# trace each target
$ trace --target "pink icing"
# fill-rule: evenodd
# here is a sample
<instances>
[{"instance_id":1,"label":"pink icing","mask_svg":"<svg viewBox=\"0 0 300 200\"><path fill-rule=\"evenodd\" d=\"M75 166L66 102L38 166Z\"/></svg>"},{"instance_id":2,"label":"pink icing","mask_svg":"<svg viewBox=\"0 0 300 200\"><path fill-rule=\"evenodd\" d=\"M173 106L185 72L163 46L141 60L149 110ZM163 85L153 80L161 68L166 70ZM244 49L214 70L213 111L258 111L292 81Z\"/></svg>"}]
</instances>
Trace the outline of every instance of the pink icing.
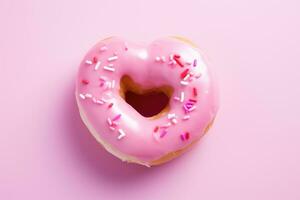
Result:
<instances>
[{"instance_id":1,"label":"pink icing","mask_svg":"<svg viewBox=\"0 0 300 200\"><path fill-rule=\"evenodd\" d=\"M113 37L97 43L87 54L80 65L76 87L76 95L78 104L87 120L101 139L123 154L128 155L146 163L158 159L166 154L183 148L202 136L206 127L214 118L218 109L218 101L216 88L210 72L202 59L198 49L194 48L190 45L174 38L165 38L159 39L147 45L134 43ZM158 87L164 85L171 85L174 90L173 95L170 99L170 112L157 119L145 118L119 96L120 80L123 75L129 75L136 82L146 87Z\"/></svg>"}]
</instances>

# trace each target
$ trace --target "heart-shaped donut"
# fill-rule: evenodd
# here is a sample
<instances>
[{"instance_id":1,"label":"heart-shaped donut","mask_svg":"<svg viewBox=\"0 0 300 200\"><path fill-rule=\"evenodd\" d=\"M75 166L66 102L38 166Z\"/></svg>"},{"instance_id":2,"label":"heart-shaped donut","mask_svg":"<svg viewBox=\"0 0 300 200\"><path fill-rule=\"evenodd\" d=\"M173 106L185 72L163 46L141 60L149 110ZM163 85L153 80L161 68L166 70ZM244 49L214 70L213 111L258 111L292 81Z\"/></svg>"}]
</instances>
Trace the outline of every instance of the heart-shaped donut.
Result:
<instances>
[{"instance_id":1,"label":"heart-shaped donut","mask_svg":"<svg viewBox=\"0 0 300 200\"><path fill-rule=\"evenodd\" d=\"M201 138L211 125L216 115L218 108L218 94L211 73L203 60L197 47L185 39L174 37L169 37L156 40L149 44L137 44L116 37L112 37L101 41L88 52L80 65L76 85L76 97L81 117L92 134L105 149L117 157L124 161L136 163L148 166L157 165L168 161L176 157Z\"/></svg>"}]
</instances>

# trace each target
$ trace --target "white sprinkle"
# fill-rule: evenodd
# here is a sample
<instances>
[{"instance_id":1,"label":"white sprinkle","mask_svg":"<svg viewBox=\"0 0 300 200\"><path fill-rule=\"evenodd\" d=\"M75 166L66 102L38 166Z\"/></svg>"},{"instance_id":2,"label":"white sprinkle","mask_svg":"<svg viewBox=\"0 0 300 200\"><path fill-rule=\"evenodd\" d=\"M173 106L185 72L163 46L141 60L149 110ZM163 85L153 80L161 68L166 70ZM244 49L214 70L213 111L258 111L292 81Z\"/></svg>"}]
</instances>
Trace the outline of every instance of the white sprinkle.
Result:
<instances>
[{"instance_id":1,"label":"white sprinkle","mask_svg":"<svg viewBox=\"0 0 300 200\"><path fill-rule=\"evenodd\" d=\"M167 124L160 126L160 128L167 128L171 126L171 123L167 123Z\"/></svg>"},{"instance_id":2,"label":"white sprinkle","mask_svg":"<svg viewBox=\"0 0 300 200\"><path fill-rule=\"evenodd\" d=\"M110 57L107 59L108 61L109 62L117 60L119 58L117 56L114 56Z\"/></svg>"},{"instance_id":3,"label":"white sprinkle","mask_svg":"<svg viewBox=\"0 0 300 200\"><path fill-rule=\"evenodd\" d=\"M85 99L86 98L85 95L81 94L79 94L79 95L81 99Z\"/></svg>"},{"instance_id":4,"label":"white sprinkle","mask_svg":"<svg viewBox=\"0 0 300 200\"><path fill-rule=\"evenodd\" d=\"M98 100L94 103L101 105L105 104L104 103L103 101L99 100Z\"/></svg>"},{"instance_id":5,"label":"white sprinkle","mask_svg":"<svg viewBox=\"0 0 300 200\"><path fill-rule=\"evenodd\" d=\"M107 118L107 121L110 126L112 125L112 122L110 118Z\"/></svg>"},{"instance_id":6,"label":"white sprinkle","mask_svg":"<svg viewBox=\"0 0 300 200\"><path fill-rule=\"evenodd\" d=\"M171 113L167 115L168 119L176 118L174 117L176 116L175 113Z\"/></svg>"},{"instance_id":7,"label":"white sprinkle","mask_svg":"<svg viewBox=\"0 0 300 200\"><path fill-rule=\"evenodd\" d=\"M118 139L119 140L123 138L123 136L124 138L126 134L125 133L122 129L118 129L119 134Z\"/></svg>"},{"instance_id":8,"label":"white sprinkle","mask_svg":"<svg viewBox=\"0 0 300 200\"><path fill-rule=\"evenodd\" d=\"M106 88L111 88L111 82L107 81L106 84Z\"/></svg>"},{"instance_id":9,"label":"white sprinkle","mask_svg":"<svg viewBox=\"0 0 300 200\"><path fill-rule=\"evenodd\" d=\"M176 96L174 98L175 101L180 101L180 98Z\"/></svg>"},{"instance_id":10,"label":"white sprinkle","mask_svg":"<svg viewBox=\"0 0 300 200\"><path fill-rule=\"evenodd\" d=\"M189 115L185 115L183 118L183 120L187 120L191 117Z\"/></svg>"},{"instance_id":11,"label":"white sprinkle","mask_svg":"<svg viewBox=\"0 0 300 200\"><path fill-rule=\"evenodd\" d=\"M114 72L116 70L114 68L107 66L105 66L102 68L108 71Z\"/></svg>"},{"instance_id":12,"label":"white sprinkle","mask_svg":"<svg viewBox=\"0 0 300 200\"><path fill-rule=\"evenodd\" d=\"M172 61L173 61L174 57L174 55L172 54L169 55L169 60Z\"/></svg>"},{"instance_id":13,"label":"white sprinkle","mask_svg":"<svg viewBox=\"0 0 300 200\"><path fill-rule=\"evenodd\" d=\"M180 81L181 85L185 85L184 86L188 85L188 82L184 81Z\"/></svg>"},{"instance_id":14,"label":"white sprinkle","mask_svg":"<svg viewBox=\"0 0 300 200\"><path fill-rule=\"evenodd\" d=\"M191 112L196 109L196 106L194 106L189 109L187 110L190 112Z\"/></svg>"},{"instance_id":15,"label":"white sprinkle","mask_svg":"<svg viewBox=\"0 0 300 200\"><path fill-rule=\"evenodd\" d=\"M115 86L115 80L113 80L112 79L111 88L114 88Z\"/></svg>"},{"instance_id":16,"label":"white sprinkle","mask_svg":"<svg viewBox=\"0 0 300 200\"><path fill-rule=\"evenodd\" d=\"M99 60L96 64L94 69L97 70L98 70L101 64L101 62Z\"/></svg>"},{"instance_id":17,"label":"white sprinkle","mask_svg":"<svg viewBox=\"0 0 300 200\"><path fill-rule=\"evenodd\" d=\"M161 60L162 62L166 62L166 60L165 56L161 56Z\"/></svg>"},{"instance_id":18,"label":"white sprinkle","mask_svg":"<svg viewBox=\"0 0 300 200\"><path fill-rule=\"evenodd\" d=\"M102 46L100 49L101 53L102 52L107 50L107 47L106 46Z\"/></svg>"},{"instance_id":19,"label":"white sprinkle","mask_svg":"<svg viewBox=\"0 0 300 200\"><path fill-rule=\"evenodd\" d=\"M158 55L155 59L158 63L161 59Z\"/></svg>"},{"instance_id":20,"label":"white sprinkle","mask_svg":"<svg viewBox=\"0 0 300 200\"><path fill-rule=\"evenodd\" d=\"M105 103L106 103L108 102L109 101L103 98L101 98L101 101Z\"/></svg>"},{"instance_id":21,"label":"white sprinkle","mask_svg":"<svg viewBox=\"0 0 300 200\"><path fill-rule=\"evenodd\" d=\"M190 76L190 74L187 74L183 79L185 82Z\"/></svg>"},{"instance_id":22,"label":"white sprinkle","mask_svg":"<svg viewBox=\"0 0 300 200\"><path fill-rule=\"evenodd\" d=\"M191 65L193 63L191 61L187 61L185 62L187 65Z\"/></svg>"},{"instance_id":23,"label":"white sprinkle","mask_svg":"<svg viewBox=\"0 0 300 200\"><path fill-rule=\"evenodd\" d=\"M86 60L85 63L89 65L91 65L93 62L90 60Z\"/></svg>"},{"instance_id":24,"label":"white sprinkle","mask_svg":"<svg viewBox=\"0 0 300 200\"><path fill-rule=\"evenodd\" d=\"M86 95L85 93L85 97L88 98L92 98L92 94L87 93Z\"/></svg>"},{"instance_id":25,"label":"white sprinkle","mask_svg":"<svg viewBox=\"0 0 300 200\"><path fill-rule=\"evenodd\" d=\"M109 128L113 131L116 129L112 126L109 126Z\"/></svg>"},{"instance_id":26,"label":"white sprinkle","mask_svg":"<svg viewBox=\"0 0 300 200\"><path fill-rule=\"evenodd\" d=\"M179 122L174 118L172 118L171 121L173 124L177 124Z\"/></svg>"},{"instance_id":27,"label":"white sprinkle","mask_svg":"<svg viewBox=\"0 0 300 200\"><path fill-rule=\"evenodd\" d=\"M185 96L184 92L181 92L180 98L180 102L183 102L185 98Z\"/></svg>"}]
</instances>

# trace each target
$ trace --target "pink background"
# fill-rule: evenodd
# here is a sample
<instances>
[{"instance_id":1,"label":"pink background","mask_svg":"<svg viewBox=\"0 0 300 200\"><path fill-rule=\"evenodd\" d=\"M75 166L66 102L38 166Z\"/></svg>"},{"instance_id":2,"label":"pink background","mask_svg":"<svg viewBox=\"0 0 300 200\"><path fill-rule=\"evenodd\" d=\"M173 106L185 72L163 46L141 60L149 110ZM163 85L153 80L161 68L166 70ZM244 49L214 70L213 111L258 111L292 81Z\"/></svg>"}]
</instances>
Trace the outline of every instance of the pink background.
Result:
<instances>
[{"instance_id":1,"label":"pink background","mask_svg":"<svg viewBox=\"0 0 300 200\"><path fill-rule=\"evenodd\" d=\"M300 23L299 0L208 0L163 1L159 0L144 1L82 0L51 0L47 1L33 0L0 0L0 135L0 199L73 199L131 199L151 200L156 199L196 199L265 200L300 199L300 88ZM78 65L86 51L101 38L113 35L118 35L139 41L149 41L158 37L175 34L187 37L198 43L208 56L211 65L219 77L221 97L221 108L213 128L196 147L182 157L165 165L149 169L141 166L125 164L107 153L96 143L80 120L74 98L74 81Z\"/></svg>"}]
</instances>

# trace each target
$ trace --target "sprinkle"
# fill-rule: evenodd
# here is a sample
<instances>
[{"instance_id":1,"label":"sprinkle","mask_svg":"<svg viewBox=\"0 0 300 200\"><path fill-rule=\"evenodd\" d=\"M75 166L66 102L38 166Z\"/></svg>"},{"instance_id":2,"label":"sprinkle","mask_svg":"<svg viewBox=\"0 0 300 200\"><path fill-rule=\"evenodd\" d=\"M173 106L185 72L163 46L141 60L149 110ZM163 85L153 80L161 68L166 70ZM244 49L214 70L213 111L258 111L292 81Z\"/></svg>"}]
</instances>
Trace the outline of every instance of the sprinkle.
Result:
<instances>
[{"instance_id":1,"label":"sprinkle","mask_svg":"<svg viewBox=\"0 0 300 200\"><path fill-rule=\"evenodd\" d=\"M115 80L112 80L111 84L111 88L114 88L115 86Z\"/></svg>"},{"instance_id":2,"label":"sprinkle","mask_svg":"<svg viewBox=\"0 0 300 200\"><path fill-rule=\"evenodd\" d=\"M157 62L161 61L161 59L158 55L155 59L156 62L157 60Z\"/></svg>"},{"instance_id":3,"label":"sprinkle","mask_svg":"<svg viewBox=\"0 0 300 200\"><path fill-rule=\"evenodd\" d=\"M196 103L198 101L194 99L189 99L190 102Z\"/></svg>"},{"instance_id":4,"label":"sprinkle","mask_svg":"<svg viewBox=\"0 0 300 200\"><path fill-rule=\"evenodd\" d=\"M172 54L170 54L169 59L171 61L173 61L174 55Z\"/></svg>"},{"instance_id":5,"label":"sprinkle","mask_svg":"<svg viewBox=\"0 0 300 200\"><path fill-rule=\"evenodd\" d=\"M196 67L197 65L197 59L194 59L193 63L193 67Z\"/></svg>"},{"instance_id":6,"label":"sprinkle","mask_svg":"<svg viewBox=\"0 0 300 200\"><path fill-rule=\"evenodd\" d=\"M97 63L98 61L97 57L95 55L93 58L93 63Z\"/></svg>"},{"instance_id":7,"label":"sprinkle","mask_svg":"<svg viewBox=\"0 0 300 200\"><path fill-rule=\"evenodd\" d=\"M107 121L109 125L110 126L114 125L113 124L110 118L107 118Z\"/></svg>"},{"instance_id":8,"label":"sprinkle","mask_svg":"<svg viewBox=\"0 0 300 200\"><path fill-rule=\"evenodd\" d=\"M92 98L92 94L87 93L86 95L85 93L85 97L88 98Z\"/></svg>"},{"instance_id":9,"label":"sprinkle","mask_svg":"<svg viewBox=\"0 0 300 200\"><path fill-rule=\"evenodd\" d=\"M189 112L191 112L196 109L196 106L192 106L189 110Z\"/></svg>"},{"instance_id":10,"label":"sprinkle","mask_svg":"<svg viewBox=\"0 0 300 200\"><path fill-rule=\"evenodd\" d=\"M107 99L101 98L101 101L105 103L109 102L106 100Z\"/></svg>"},{"instance_id":11,"label":"sprinkle","mask_svg":"<svg viewBox=\"0 0 300 200\"><path fill-rule=\"evenodd\" d=\"M161 60L162 62L166 62L166 60L165 56L161 56Z\"/></svg>"},{"instance_id":12,"label":"sprinkle","mask_svg":"<svg viewBox=\"0 0 300 200\"><path fill-rule=\"evenodd\" d=\"M81 83L86 85L89 84L89 81L85 79L84 79L80 82L83 82Z\"/></svg>"},{"instance_id":13,"label":"sprinkle","mask_svg":"<svg viewBox=\"0 0 300 200\"><path fill-rule=\"evenodd\" d=\"M121 118L121 114L119 114L115 116L112 120L113 121L115 121Z\"/></svg>"},{"instance_id":14,"label":"sprinkle","mask_svg":"<svg viewBox=\"0 0 300 200\"><path fill-rule=\"evenodd\" d=\"M115 130L115 127L111 126L108 127L113 131Z\"/></svg>"},{"instance_id":15,"label":"sprinkle","mask_svg":"<svg viewBox=\"0 0 300 200\"><path fill-rule=\"evenodd\" d=\"M187 65L191 65L193 63L191 61L187 61L185 62Z\"/></svg>"},{"instance_id":16,"label":"sprinkle","mask_svg":"<svg viewBox=\"0 0 300 200\"><path fill-rule=\"evenodd\" d=\"M177 119L173 118L171 120L172 124L177 124L178 123Z\"/></svg>"},{"instance_id":17,"label":"sprinkle","mask_svg":"<svg viewBox=\"0 0 300 200\"><path fill-rule=\"evenodd\" d=\"M168 116L168 120L169 119L175 118L176 117L175 113L171 113L173 114L168 114L167 118Z\"/></svg>"},{"instance_id":18,"label":"sprinkle","mask_svg":"<svg viewBox=\"0 0 300 200\"><path fill-rule=\"evenodd\" d=\"M187 75L189 71L189 69L185 69L180 75L181 79L185 78Z\"/></svg>"},{"instance_id":19,"label":"sprinkle","mask_svg":"<svg viewBox=\"0 0 300 200\"><path fill-rule=\"evenodd\" d=\"M107 50L107 47L106 46L102 46L100 49L101 53L102 52Z\"/></svg>"},{"instance_id":20,"label":"sprinkle","mask_svg":"<svg viewBox=\"0 0 300 200\"><path fill-rule=\"evenodd\" d=\"M189 115L185 115L183 118L183 120L187 120L191 117Z\"/></svg>"},{"instance_id":21,"label":"sprinkle","mask_svg":"<svg viewBox=\"0 0 300 200\"><path fill-rule=\"evenodd\" d=\"M100 104L100 105L104 104L104 102L100 100L98 100L97 99L96 104Z\"/></svg>"},{"instance_id":22,"label":"sprinkle","mask_svg":"<svg viewBox=\"0 0 300 200\"><path fill-rule=\"evenodd\" d=\"M193 95L196 96L197 96L197 90L194 86L193 91Z\"/></svg>"},{"instance_id":23,"label":"sprinkle","mask_svg":"<svg viewBox=\"0 0 300 200\"><path fill-rule=\"evenodd\" d=\"M113 105L113 103L110 103L108 106L108 108L111 108Z\"/></svg>"},{"instance_id":24,"label":"sprinkle","mask_svg":"<svg viewBox=\"0 0 300 200\"><path fill-rule=\"evenodd\" d=\"M81 94L79 94L79 95L81 99L85 99L86 98L85 95Z\"/></svg>"},{"instance_id":25,"label":"sprinkle","mask_svg":"<svg viewBox=\"0 0 300 200\"><path fill-rule=\"evenodd\" d=\"M167 128L171 126L171 123L167 123L167 124L160 126L160 128Z\"/></svg>"},{"instance_id":26,"label":"sprinkle","mask_svg":"<svg viewBox=\"0 0 300 200\"><path fill-rule=\"evenodd\" d=\"M85 63L89 65L93 64L92 63L92 61L90 60L86 60Z\"/></svg>"},{"instance_id":27,"label":"sprinkle","mask_svg":"<svg viewBox=\"0 0 300 200\"><path fill-rule=\"evenodd\" d=\"M101 64L101 62L99 60L96 64L94 69L97 70L98 70Z\"/></svg>"},{"instance_id":28,"label":"sprinkle","mask_svg":"<svg viewBox=\"0 0 300 200\"><path fill-rule=\"evenodd\" d=\"M180 59L180 55L174 55L174 57L173 58L180 67L184 67L183 63L178 59Z\"/></svg>"},{"instance_id":29,"label":"sprinkle","mask_svg":"<svg viewBox=\"0 0 300 200\"><path fill-rule=\"evenodd\" d=\"M188 82L186 81L180 81L180 84L186 86L188 85Z\"/></svg>"},{"instance_id":30,"label":"sprinkle","mask_svg":"<svg viewBox=\"0 0 300 200\"><path fill-rule=\"evenodd\" d=\"M190 78L190 74L188 74L182 79L185 81Z\"/></svg>"},{"instance_id":31,"label":"sprinkle","mask_svg":"<svg viewBox=\"0 0 300 200\"><path fill-rule=\"evenodd\" d=\"M184 132L186 133L180 135L181 140L184 141L189 139L190 138L190 134L188 132Z\"/></svg>"},{"instance_id":32,"label":"sprinkle","mask_svg":"<svg viewBox=\"0 0 300 200\"><path fill-rule=\"evenodd\" d=\"M125 43L125 51L128 51L128 45L129 44Z\"/></svg>"},{"instance_id":33,"label":"sprinkle","mask_svg":"<svg viewBox=\"0 0 300 200\"><path fill-rule=\"evenodd\" d=\"M173 98L173 99L177 101L180 101L180 98L176 96Z\"/></svg>"},{"instance_id":34,"label":"sprinkle","mask_svg":"<svg viewBox=\"0 0 300 200\"><path fill-rule=\"evenodd\" d=\"M187 141L190 137L190 135L187 131L185 134L185 138Z\"/></svg>"},{"instance_id":35,"label":"sprinkle","mask_svg":"<svg viewBox=\"0 0 300 200\"><path fill-rule=\"evenodd\" d=\"M106 77L102 76L99 78L101 81L106 81L108 79Z\"/></svg>"},{"instance_id":36,"label":"sprinkle","mask_svg":"<svg viewBox=\"0 0 300 200\"><path fill-rule=\"evenodd\" d=\"M180 137L183 142L185 139L184 135L182 134L181 133Z\"/></svg>"},{"instance_id":37,"label":"sprinkle","mask_svg":"<svg viewBox=\"0 0 300 200\"><path fill-rule=\"evenodd\" d=\"M109 62L114 61L118 59L118 58L115 54L115 56L110 57L106 60Z\"/></svg>"},{"instance_id":38,"label":"sprinkle","mask_svg":"<svg viewBox=\"0 0 300 200\"><path fill-rule=\"evenodd\" d=\"M105 66L102 68L108 71L114 72L116 70L114 68L107 66Z\"/></svg>"},{"instance_id":39,"label":"sprinkle","mask_svg":"<svg viewBox=\"0 0 300 200\"><path fill-rule=\"evenodd\" d=\"M158 128L160 127L156 126L153 131L156 132L160 129Z\"/></svg>"},{"instance_id":40,"label":"sprinkle","mask_svg":"<svg viewBox=\"0 0 300 200\"><path fill-rule=\"evenodd\" d=\"M164 129L160 134L160 138L163 138L167 133L166 129L165 131Z\"/></svg>"},{"instance_id":41,"label":"sprinkle","mask_svg":"<svg viewBox=\"0 0 300 200\"><path fill-rule=\"evenodd\" d=\"M180 98L180 102L183 102L185 97L184 92L181 92Z\"/></svg>"},{"instance_id":42,"label":"sprinkle","mask_svg":"<svg viewBox=\"0 0 300 200\"><path fill-rule=\"evenodd\" d=\"M126 134L125 133L122 129L118 129L119 134L118 139L119 140L123 138L123 136L124 138Z\"/></svg>"}]
</instances>

